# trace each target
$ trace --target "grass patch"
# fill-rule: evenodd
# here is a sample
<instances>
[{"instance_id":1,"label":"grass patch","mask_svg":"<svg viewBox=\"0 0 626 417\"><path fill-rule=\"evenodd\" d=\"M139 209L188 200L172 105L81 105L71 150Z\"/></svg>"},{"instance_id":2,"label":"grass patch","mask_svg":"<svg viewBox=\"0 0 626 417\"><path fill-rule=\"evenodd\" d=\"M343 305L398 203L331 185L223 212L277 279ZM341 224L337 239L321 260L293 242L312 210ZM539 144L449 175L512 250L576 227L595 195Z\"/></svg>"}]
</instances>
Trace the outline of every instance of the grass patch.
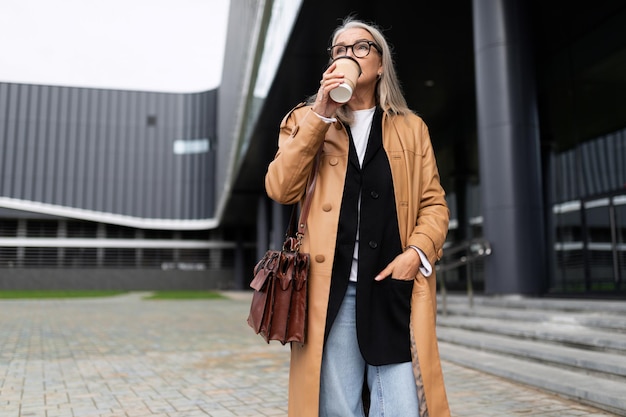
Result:
<instances>
[{"instance_id":1,"label":"grass patch","mask_svg":"<svg viewBox=\"0 0 626 417\"><path fill-rule=\"evenodd\" d=\"M96 297L105 297L118 295L127 293L126 291L104 290L0 290L0 299L31 299L54 298L73 298Z\"/></svg>"},{"instance_id":2,"label":"grass patch","mask_svg":"<svg viewBox=\"0 0 626 417\"><path fill-rule=\"evenodd\" d=\"M228 298L219 293L214 291L188 290L170 290L166 291L156 291L149 296L144 297L144 299L152 300L153 299L171 300L192 299L223 299Z\"/></svg>"},{"instance_id":3,"label":"grass patch","mask_svg":"<svg viewBox=\"0 0 626 417\"><path fill-rule=\"evenodd\" d=\"M0 299L40 299L65 298L109 297L128 293L130 291L108 290L0 290ZM201 290L165 290L163 291L155 291L143 298L148 300L155 299L171 300L198 299L224 299L228 298L218 292Z\"/></svg>"}]
</instances>

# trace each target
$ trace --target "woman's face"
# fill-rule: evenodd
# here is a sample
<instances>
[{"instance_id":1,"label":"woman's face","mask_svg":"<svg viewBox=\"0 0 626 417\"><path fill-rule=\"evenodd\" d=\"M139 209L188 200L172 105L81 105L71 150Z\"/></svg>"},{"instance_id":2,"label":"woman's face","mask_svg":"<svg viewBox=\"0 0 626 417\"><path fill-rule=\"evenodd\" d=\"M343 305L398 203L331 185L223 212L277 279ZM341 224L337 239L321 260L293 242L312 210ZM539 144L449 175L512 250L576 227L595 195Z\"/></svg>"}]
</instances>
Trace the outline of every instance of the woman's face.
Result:
<instances>
[{"instance_id":1,"label":"woman's face","mask_svg":"<svg viewBox=\"0 0 626 417\"><path fill-rule=\"evenodd\" d=\"M353 48L348 47L342 55L347 55L357 60L361 66L362 72L358 80L357 89L360 87L374 86L378 79L378 75L382 70L382 59L380 53L374 45L369 47L369 53L365 56L360 57L354 54ZM363 55L363 46L368 44L359 43L359 41L375 41L367 30L359 28L350 28L340 34L337 38L333 46L342 45L348 46L358 44L354 48L355 50L359 44L361 47L361 52L356 54Z\"/></svg>"}]
</instances>

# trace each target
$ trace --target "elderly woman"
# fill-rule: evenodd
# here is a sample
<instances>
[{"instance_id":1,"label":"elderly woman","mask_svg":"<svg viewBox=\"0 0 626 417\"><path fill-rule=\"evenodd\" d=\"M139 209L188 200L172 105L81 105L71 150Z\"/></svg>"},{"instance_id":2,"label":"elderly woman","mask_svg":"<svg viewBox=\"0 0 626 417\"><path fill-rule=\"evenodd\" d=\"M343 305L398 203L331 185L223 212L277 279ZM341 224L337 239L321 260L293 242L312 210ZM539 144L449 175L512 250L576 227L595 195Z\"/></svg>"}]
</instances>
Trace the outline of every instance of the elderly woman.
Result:
<instances>
[{"instance_id":1,"label":"elderly woman","mask_svg":"<svg viewBox=\"0 0 626 417\"><path fill-rule=\"evenodd\" d=\"M438 350L436 331L436 279L433 265L440 258L448 229L449 215L427 127L421 118L408 108L400 87L387 41L377 26L348 17L334 32L329 50L331 61L340 56L350 56L360 64L361 72L351 98L345 103L334 102L328 94L344 82L344 74L336 71L334 62L323 72L318 93L288 113L281 123L277 153L267 170L265 185L268 196L281 204L293 204L303 200L308 178L318 165L317 184L313 194L302 250L311 254L307 334L305 344L291 343L288 416L338 416L446 417L449 411Z\"/></svg>"}]
</instances>

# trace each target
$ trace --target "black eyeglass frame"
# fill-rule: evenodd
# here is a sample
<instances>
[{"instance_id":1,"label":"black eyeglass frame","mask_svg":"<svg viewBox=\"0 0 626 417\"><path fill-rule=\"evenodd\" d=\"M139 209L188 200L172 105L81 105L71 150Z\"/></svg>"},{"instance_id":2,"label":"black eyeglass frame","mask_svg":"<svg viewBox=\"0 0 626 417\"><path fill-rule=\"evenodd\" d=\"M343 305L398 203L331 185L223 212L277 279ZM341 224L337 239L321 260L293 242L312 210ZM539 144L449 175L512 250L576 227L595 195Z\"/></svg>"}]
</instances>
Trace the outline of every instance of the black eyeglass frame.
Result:
<instances>
[{"instance_id":1,"label":"black eyeglass frame","mask_svg":"<svg viewBox=\"0 0 626 417\"><path fill-rule=\"evenodd\" d=\"M333 54L333 49L336 47L342 47L346 48L346 55L336 55L339 56L343 56L347 55L348 49L351 49L354 56L358 58L364 58L370 54L372 46L374 47L379 54L382 55L382 51L381 51L379 46L373 41L367 40L360 40L355 43L351 45L343 45L339 44L333 45L327 48L328 53L331 58L337 58ZM368 46L368 53L362 56L357 56L354 50L354 46L365 42Z\"/></svg>"}]
</instances>

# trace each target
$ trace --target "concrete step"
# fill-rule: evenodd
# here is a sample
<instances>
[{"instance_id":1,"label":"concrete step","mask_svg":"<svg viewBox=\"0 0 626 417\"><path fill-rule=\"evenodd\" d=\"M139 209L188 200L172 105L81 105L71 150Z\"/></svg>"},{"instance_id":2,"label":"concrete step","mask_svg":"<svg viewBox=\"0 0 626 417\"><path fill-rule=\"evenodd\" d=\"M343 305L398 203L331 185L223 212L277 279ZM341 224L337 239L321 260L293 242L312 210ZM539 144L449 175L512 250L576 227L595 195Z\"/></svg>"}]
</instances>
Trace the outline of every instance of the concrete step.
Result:
<instances>
[{"instance_id":1,"label":"concrete step","mask_svg":"<svg viewBox=\"0 0 626 417\"><path fill-rule=\"evenodd\" d=\"M593 373L608 378L617 379L622 378L626 383L626 359L624 355L574 348L557 344L526 340L493 334L483 333L451 327L439 327L438 332L439 340L452 344L482 351L507 355L526 360L530 360L580 371Z\"/></svg>"},{"instance_id":2,"label":"concrete step","mask_svg":"<svg viewBox=\"0 0 626 417\"><path fill-rule=\"evenodd\" d=\"M441 359L484 372L550 392L611 412L620 416L626 416L626 382L618 381L593 375L583 372L573 371L550 365L491 352L487 352L442 341L439 343Z\"/></svg>"},{"instance_id":3,"label":"concrete step","mask_svg":"<svg viewBox=\"0 0 626 417\"><path fill-rule=\"evenodd\" d=\"M440 316L466 316L514 320L521 321L561 323L575 325L585 326L598 329L604 329L618 332L626 334L626 312L622 313L611 311L576 311L553 309L534 309L514 307L485 306L481 305L470 307L465 303L456 303L449 305L447 311L447 315L440 311Z\"/></svg>"},{"instance_id":4,"label":"concrete step","mask_svg":"<svg viewBox=\"0 0 626 417\"><path fill-rule=\"evenodd\" d=\"M505 318L501 319L466 316L450 316L444 317L439 317L437 324L441 327L451 327L485 333L504 335L520 339L533 340L556 343L585 349L602 351L626 355L626 334L606 331L579 325L553 321L535 322L529 322L509 319Z\"/></svg>"},{"instance_id":5,"label":"concrete step","mask_svg":"<svg viewBox=\"0 0 626 417\"><path fill-rule=\"evenodd\" d=\"M621 416L626 416L626 302L611 300L538 299L521 297L498 297L476 296L471 304L466 296L446 296L445 304L439 299L437 328L442 359L572 399Z\"/></svg>"},{"instance_id":6,"label":"concrete step","mask_svg":"<svg viewBox=\"0 0 626 417\"><path fill-rule=\"evenodd\" d=\"M474 306L486 306L510 309L516 309L538 311L586 312L595 313L612 313L617 315L626 314L626 300L584 299L558 298L536 298L520 296L495 296L475 295L472 297ZM465 294L447 294L446 299L448 305L469 305L469 297ZM443 301L440 295L438 296L439 304Z\"/></svg>"}]
</instances>

